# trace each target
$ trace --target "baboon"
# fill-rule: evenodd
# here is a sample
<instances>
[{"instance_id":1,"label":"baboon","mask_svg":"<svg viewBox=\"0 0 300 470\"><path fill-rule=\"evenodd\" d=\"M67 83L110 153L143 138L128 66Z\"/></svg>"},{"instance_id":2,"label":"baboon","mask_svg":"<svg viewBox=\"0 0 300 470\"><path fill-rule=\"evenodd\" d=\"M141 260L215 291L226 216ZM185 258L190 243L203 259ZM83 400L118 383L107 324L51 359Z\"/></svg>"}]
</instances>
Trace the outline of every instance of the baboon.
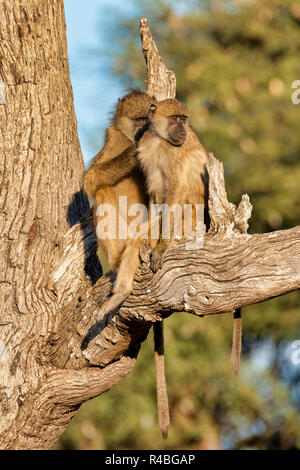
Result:
<instances>
[{"instance_id":1,"label":"baboon","mask_svg":"<svg viewBox=\"0 0 300 470\"><path fill-rule=\"evenodd\" d=\"M207 172L208 154L188 123L188 112L184 105L175 99L167 99L158 103L151 103L148 114L149 128L140 139L138 146L138 158L145 173L148 192L151 204L165 204L170 208L174 203L182 207L181 215L184 213L184 205L189 204L196 205L203 204L206 214L205 220L208 220L207 212L208 190L208 177ZM233 339L231 360L233 372L238 374L240 363L241 339L242 329L240 308L234 313ZM151 266L154 272L161 268L163 255L168 246L174 241L175 234L174 230L175 214L172 214L170 236L167 240L161 234L159 242L152 252ZM197 230L196 223L196 210L191 213L191 220L189 225L193 231Z\"/></svg>"},{"instance_id":2,"label":"baboon","mask_svg":"<svg viewBox=\"0 0 300 470\"><path fill-rule=\"evenodd\" d=\"M94 198L94 219L96 228L103 218L99 211L106 204L112 205L117 215L121 212L120 202L122 197L127 197L127 205L142 204L148 207L149 199L145 185L145 177L139 166L136 147L137 143L147 128L147 116L149 108L156 100L145 93L134 91L118 101L111 125L107 130L104 146L100 152L95 156L90 167L85 174L83 186L88 196ZM146 241L153 249L157 243L157 240L151 240L147 236L135 239L128 236L121 240L118 236L114 239L108 235L107 239L97 237L98 244L104 252L112 270L116 272L116 279L113 289L113 295L101 306L98 316L98 320L102 320L103 316L117 309L132 291L133 280L139 264L139 251L142 242ZM159 322L154 324L156 378L157 386L158 420L163 437L167 437L169 425L169 409L164 369L163 336L162 326ZM119 222L117 216L117 234L119 231ZM128 224L132 221L133 217L128 216Z\"/></svg>"}]
</instances>

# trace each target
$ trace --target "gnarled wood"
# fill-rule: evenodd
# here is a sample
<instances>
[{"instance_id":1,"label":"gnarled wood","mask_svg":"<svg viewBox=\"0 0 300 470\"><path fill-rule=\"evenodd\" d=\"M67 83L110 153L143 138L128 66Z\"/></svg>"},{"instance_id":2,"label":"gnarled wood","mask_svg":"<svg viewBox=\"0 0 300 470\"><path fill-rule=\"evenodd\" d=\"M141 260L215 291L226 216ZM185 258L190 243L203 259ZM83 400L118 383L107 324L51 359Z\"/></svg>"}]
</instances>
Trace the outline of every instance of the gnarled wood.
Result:
<instances>
[{"instance_id":1,"label":"gnarled wood","mask_svg":"<svg viewBox=\"0 0 300 470\"><path fill-rule=\"evenodd\" d=\"M159 54L158 50L149 27L147 19L143 17L140 22L140 31L142 48L147 67L147 92L150 96L154 96L159 101L169 98L174 98L176 94L176 78L174 72L168 70Z\"/></svg>"}]
</instances>

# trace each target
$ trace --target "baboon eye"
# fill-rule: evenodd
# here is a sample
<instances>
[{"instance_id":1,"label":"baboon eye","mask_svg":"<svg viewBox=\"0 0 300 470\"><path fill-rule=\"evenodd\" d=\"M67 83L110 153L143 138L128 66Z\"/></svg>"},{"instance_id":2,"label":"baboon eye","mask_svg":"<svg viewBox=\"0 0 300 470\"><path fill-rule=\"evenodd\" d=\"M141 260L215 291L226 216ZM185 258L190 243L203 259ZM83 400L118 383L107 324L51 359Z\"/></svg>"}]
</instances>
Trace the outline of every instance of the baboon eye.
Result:
<instances>
[{"instance_id":1,"label":"baboon eye","mask_svg":"<svg viewBox=\"0 0 300 470\"><path fill-rule=\"evenodd\" d=\"M187 116L181 115L173 115L169 117L172 122L178 122L179 120L184 124L186 122L187 118Z\"/></svg>"}]
</instances>

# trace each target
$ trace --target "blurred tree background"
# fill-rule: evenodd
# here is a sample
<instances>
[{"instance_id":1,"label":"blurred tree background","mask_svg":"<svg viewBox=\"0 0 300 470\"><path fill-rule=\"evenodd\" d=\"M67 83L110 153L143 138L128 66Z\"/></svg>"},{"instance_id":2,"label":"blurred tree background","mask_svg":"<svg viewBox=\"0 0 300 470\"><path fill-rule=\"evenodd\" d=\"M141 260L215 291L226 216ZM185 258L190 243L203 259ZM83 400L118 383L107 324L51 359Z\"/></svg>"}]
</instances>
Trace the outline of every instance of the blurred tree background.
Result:
<instances>
[{"instance_id":1,"label":"blurred tree background","mask_svg":"<svg viewBox=\"0 0 300 470\"><path fill-rule=\"evenodd\" d=\"M300 223L300 133L299 129L300 107L292 103L292 83L300 77L300 3L292 0L202 0L179 1L155 0L151 2L139 0L132 18L122 19L116 15L108 20L108 53L102 50L94 60L100 62L109 56L112 76L118 75L126 86L139 86L144 90L145 68L138 32L140 16L146 16L166 65L177 75L177 98L186 103L190 113L190 121L205 147L224 163L228 200L238 204L242 194L248 193L254 207L249 232L254 233L290 228ZM171 413L171 427L168 440L162 441L157 424L152 331L144 344L133 372L110 392L83 405L55 448L64 449L300 449L300 365L292 362L292 342L300 338L300 297L298 291L285 296L245 308L242 368L239 379L233 376L230 366L232 315L226 315L200 319L179 312L165 321L167 376Z\"/></svg>"}]
</instances>

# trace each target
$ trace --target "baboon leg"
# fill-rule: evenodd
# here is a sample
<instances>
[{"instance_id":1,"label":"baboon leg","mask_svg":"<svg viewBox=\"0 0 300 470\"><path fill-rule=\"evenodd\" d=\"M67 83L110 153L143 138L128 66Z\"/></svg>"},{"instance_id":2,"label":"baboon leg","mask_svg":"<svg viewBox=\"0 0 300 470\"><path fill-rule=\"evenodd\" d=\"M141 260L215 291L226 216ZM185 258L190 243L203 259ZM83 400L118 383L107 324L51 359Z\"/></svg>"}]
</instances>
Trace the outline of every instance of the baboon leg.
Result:
<instances>
[{"instance_id":1,"label":"baboon leg","mask_svg":"<svg viewBox=\"0 0 300 470\"><path fill-rule=\"evenodd\" d=\"M126 299L132 291L134 277L139 265L139 250L140 242L138 241L132 240L123 251L120 258L115 285L113 289L113 294L101 307L100 311L98 312L97 319L100 322L103 316L117 309Z\"/></svg>"}]
</instances>

